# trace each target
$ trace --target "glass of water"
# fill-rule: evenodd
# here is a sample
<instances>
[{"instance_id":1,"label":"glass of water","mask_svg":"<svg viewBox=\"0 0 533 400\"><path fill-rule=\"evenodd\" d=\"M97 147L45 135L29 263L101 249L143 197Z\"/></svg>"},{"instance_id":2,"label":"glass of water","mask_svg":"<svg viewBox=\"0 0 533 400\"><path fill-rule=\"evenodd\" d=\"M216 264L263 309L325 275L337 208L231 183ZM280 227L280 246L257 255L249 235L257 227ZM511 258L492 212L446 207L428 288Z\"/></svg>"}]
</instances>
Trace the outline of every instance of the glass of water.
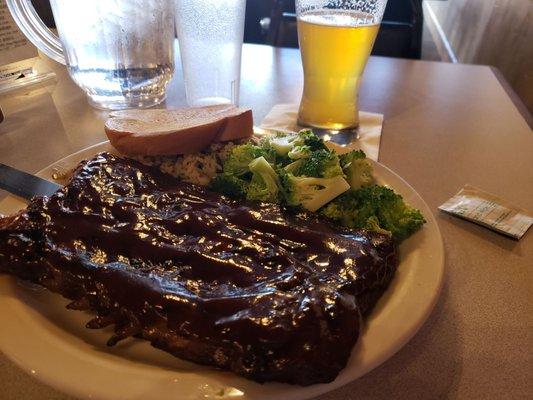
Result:
<instances>
[{"instance_id":1,"label":"glass of water","mask_svg":"<svg viewBox=\"0 0 533 400\"><path fill-rule=\"evenodd\" d=\"M59 35L59 39L46 28L34 10L30 0L7 0L9 8L21 30L41 51L53 59L66 65L71 77L87 94L91 105L104 109L122 109L154 106L165 99L166 86L174 72L174 8L171 0L50 0Z\"/></svg>"},{"instance_id":2,"label":"glass of water","mask_svg":"<svg viewBox=\"0 0 533 400\"><path fill-rule=\"evenodd\" d=\"M242 45L243 41L246 0L175 0L176 25L183 68L187 101L190 106L200 106L230 103L238 105L239 97Z\"/></svg>"}]
</instances>

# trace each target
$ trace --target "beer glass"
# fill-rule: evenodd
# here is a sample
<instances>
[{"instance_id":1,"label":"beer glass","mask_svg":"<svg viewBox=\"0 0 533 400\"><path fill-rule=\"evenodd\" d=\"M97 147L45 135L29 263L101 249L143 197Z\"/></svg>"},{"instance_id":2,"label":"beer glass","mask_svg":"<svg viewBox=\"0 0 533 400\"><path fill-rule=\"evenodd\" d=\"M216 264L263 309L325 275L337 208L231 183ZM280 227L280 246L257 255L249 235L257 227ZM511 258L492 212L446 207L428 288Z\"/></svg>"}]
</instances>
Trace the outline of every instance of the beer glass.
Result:
<instances>
[{"instance_id":1,"label":"beer glass","mask_svg":"<svg viewBox=\"0 0 533 400\"><path fill-rule=\"evenodd\" d=\"M299 110L298 121L300 125L336 133L340 131L355 131L359 125L358 92L361 78L380 26L387 0L296 0L298 34L304 73L304 90Z\"/></svg>"},{"instance_id":2,"label":"beer glass","mask_svg":"<svg viewBox=\"0 0 533 400\"><path fill-rule=\"evenodd\" d=\"M8 7L21 30L43 53L55 60L66 65L72 78L87 94L90 104L98 108L107 109L118 109L154 106L164 100L166 87L174 71L174 11L173 2L169 0L51 0L52 10L59 34L59 38L50 31L39 18L29 0L7 0Z\"/></svg>"}]
</instances>

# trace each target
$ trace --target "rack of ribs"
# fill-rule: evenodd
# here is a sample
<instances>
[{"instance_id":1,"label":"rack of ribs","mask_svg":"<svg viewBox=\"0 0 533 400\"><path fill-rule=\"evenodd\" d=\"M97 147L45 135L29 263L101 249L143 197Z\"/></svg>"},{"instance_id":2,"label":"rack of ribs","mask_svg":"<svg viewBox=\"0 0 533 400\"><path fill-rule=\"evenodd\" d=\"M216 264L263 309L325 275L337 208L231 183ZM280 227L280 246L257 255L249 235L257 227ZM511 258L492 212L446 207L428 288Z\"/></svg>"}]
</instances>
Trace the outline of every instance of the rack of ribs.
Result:
<instances>
[{"instance_id":1,"label":"rack of ribs","mask_svg":"<svg viewBox=\"0 0 533 400\"><path fill-rule=\"evenodd\" d=\"M35 197L24 211L0 219L0 271L41 285L72 300L68 308L93 311L95 316L86 326L93 329L114 325L114 334L107 343L111 346L131 336L150 341L153 346L190 361L229 370L259 382L274 381L305 385L332 381L345 366L360 333L362 321L387 287L397 267L396 247L388 236L370 232L344 230L307 213L296 213L274 204L236 202L199 186L181 182L154 169L107 153L102 153L80 164L70 182L51 197Z\"/></svg>"}]
</instances>

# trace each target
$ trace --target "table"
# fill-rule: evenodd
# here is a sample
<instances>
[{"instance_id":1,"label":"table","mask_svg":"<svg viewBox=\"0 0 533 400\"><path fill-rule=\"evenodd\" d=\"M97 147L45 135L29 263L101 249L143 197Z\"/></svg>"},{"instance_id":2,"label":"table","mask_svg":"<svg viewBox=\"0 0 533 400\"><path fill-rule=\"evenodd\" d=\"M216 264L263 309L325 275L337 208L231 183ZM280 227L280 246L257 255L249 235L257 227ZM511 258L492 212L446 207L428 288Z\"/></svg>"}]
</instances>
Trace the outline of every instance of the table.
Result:
<instances>
[{"instance_id":1,"label":"table","mask_svg":"<svg viewBox=\"0 0 533 400\"><path fill-rule=\"evenodd\" d=\"M436 209L467 182L505 198L524 209L533 210L533 137L527 114L522 115L490 67L452 64L371 57L361 89L362 110L383 113L385 117L380 156L380 161L401 175L421 194L435 214L444 238L446 253L446 278L441 297L427 323L405 347L380 367L358 380L329 394L321 396L319 400L380 399L527 399L533 395L532 337L533 329L533 233L529 232L522 240L517 242L478 226L441 213ZM63 67L46 60L42 62L57 71L57 84L23 93L0 97L0 104L7 119L0 125L0 161L33 173L74 151L106 139L102 128L107 113L90 108L81 92L69 79ZM241 103L253 108L257 124L275 103L298 102L302 87L301 66L298 51L255 45L244 45ZM33 379L0 354L0 399L18 399L63 400L71 398ZM167 107L184 105L184 90L179 68L169 88Z\"/></svg>"}]
</instances>

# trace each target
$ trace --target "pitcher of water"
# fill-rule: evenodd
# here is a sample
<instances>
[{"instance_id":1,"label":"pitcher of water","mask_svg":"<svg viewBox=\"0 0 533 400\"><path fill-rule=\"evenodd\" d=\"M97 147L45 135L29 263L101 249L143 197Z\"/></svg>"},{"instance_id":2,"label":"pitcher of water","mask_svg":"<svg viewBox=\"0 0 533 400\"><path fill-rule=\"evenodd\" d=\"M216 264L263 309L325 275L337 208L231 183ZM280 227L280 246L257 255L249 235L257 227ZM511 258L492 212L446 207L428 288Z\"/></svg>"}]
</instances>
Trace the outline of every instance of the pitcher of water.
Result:
<instances>
[{"instance_id":1,"label":"pitcher of water","mask_svg":"<svg viewBox=\"0 0 533 400\"><path fill-rule=\"evenodd\" d=\"M154 106L164 100L166 87L174 71L174 7L171 0L51 0L51 5L59 36L54 35L44 24L38 16L31 4L31 0L7 0L8 7L21 30L43 53L55 60L66 65L71 77L87 94L91 105L104 109L122 109Z\"/></svg>"}]
</instances>

